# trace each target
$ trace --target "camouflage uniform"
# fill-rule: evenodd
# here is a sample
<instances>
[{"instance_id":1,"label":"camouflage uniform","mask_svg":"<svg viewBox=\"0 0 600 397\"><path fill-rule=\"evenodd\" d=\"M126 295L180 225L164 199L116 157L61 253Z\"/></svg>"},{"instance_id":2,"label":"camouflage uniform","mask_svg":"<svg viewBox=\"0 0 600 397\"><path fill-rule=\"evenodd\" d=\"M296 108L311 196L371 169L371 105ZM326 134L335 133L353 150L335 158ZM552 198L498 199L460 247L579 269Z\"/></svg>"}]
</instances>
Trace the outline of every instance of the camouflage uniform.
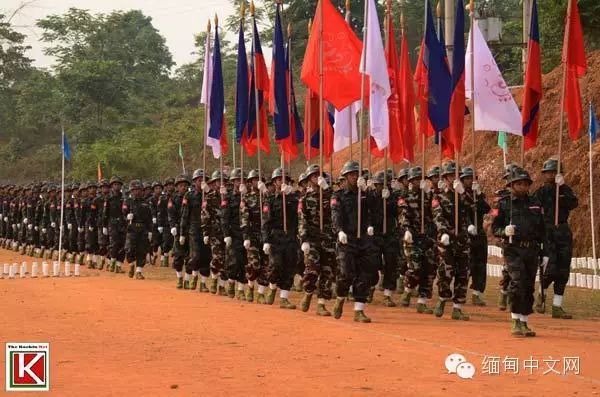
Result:
<instances>
[{"instance_id":1,"label":"camouflage uniform","mask_svg":"<svg viewBox=\"0 0 600 397\"><path fill-rule=\"evenodd\" d=\"M243 198L240 203L240 227L244 240L250 241L250 246L247 250L247 263L245 271L245 275L249 284L255 281L262 286L267 286L266 273L268 257L262 250L261 227L261 210L259 197L260 193L252 188Z\"/></svg>"},{"instance_id":2,"label":"camouflage uniform","mask_svg":"<svg viewBox=\"0 0 600 397\"><path fill-rule=\"evenodd\" d=\"M246 283L245 271L247 264L247 258L244 251L243 240L240 218L240 211L242 198L239 190L229 193L222 204L222 228L224 237L232 237L232 242L230 246L226 248L226 258L227 256L225 271L229 279L237 281L242 284Z\"/></svg>"},{"instance_id":3,"label":"camouflage uniform","mask_svg":"<svg viewBox=\"0 0 600 397\"><path fill-rule=\"evenodd\" d=\"M218 190L211 190L204 195L204 202L202 203L201 220L202 233L204 237L208 237L211 254L210 268L213 278L220 277L221 281L227 279L224 269L225 253L225 246L223 232L221 223L223 207L227 205L226 197L222 197Z\"/></svg>"}]
</instances>

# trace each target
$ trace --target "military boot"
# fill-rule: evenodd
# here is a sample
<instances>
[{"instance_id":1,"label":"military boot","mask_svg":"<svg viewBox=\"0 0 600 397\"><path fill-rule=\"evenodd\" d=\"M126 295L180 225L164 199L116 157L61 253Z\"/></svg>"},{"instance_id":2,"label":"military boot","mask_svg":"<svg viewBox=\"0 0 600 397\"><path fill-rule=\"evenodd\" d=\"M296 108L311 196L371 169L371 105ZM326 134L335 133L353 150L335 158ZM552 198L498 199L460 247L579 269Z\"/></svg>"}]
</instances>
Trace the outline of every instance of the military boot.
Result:
<instances>
[{"instance_id":1,"label":"military boot","mask_svg":"<svg viewBox=\"0 0 600 397\"><path fill-rule=\"evenodd\" d=\"M504 311L507 309L508 303L508 294L504 293L500 293L498 301L498 309L502 311Z\"/></svg>"},{"instance_id":2,"label":"military boot","mask_svg":"<svg viewBox=\"0 0 600 397\"><path fill-rule=\"evenodd\" d=\"M145 278L142 273L143 272L136 272L135 277L135 279L140 280L144 280Z\"/></svg>"},{"instance_id":3,"label":"military boot","mask_svg":"<svg viewBox=\"0 0 600 397\"><path fill-rule=\"evenodd\" d=\"M128 276L131 278L133 278L135 274L135 270L136 268L134 264L131 264L129 269Z\"/></svg>"},{"instance_id":4,"label":"military boot","mask_svg":"<svg viewBox=\"0 0 600 397\"><path fill-rule=\"evenodd\" d=\"M313 294L311 293L305 293L302 299L301 304L301 309L303 312L307 312L308 311L310 307L311 301Z\"/></svg>"},{"instance_id":5,"label":"military boot","mask_svg":"<svg viewBox=\"0 0 600 397\"><path fill-rule=\"evenodd\" d=\"M439 318L443 316L445 307L446 301L442 300L439 300L434 309L434 312L435 316Z\"/></svg>"},{"instance_id":6,"label":"military boot","mask_svg":"<svg viewBox=\"0 0 600 397\"><path fill-rule=\"evenodd\" d=\"M402 294L400 302L401 306L406 307L407 307L410 305L410 301L412 296L412 292L410 291L406 291Z\"/></svg>"},{"instance_id":7,"label":"military boot","mask_svg":"<svg viewBox=\"0 0 600 397\"><path fill-rule=\"evenodd\" d=\"M403 277L399 277L397 281L397 291L403 291L404 289L404 279Z\"/></svg>"},{"instance_id":8,"label":"military boot","mask_svg":"<svg viewBox=\"0 0 600 397\"><path fill-rule=\"evenodd\" d=\"M433 309L429 308L426 304L422 303L417 303L416 308L417 313L424 314L433 314Z\"/></svg>"},{"instance_id":9,"label":"military boot","mask_svg":"<svg viewBox=\"0 0 600 397\"><path fill-rule=\"evenodd\" d=\"M536 332L535 332L529 328L527 322L522 322L521 320L520 327L524 336L527 337L534 337L536 336Z\"/></svg>"},{"instance_id":10,"label":"military boot","mask_svg":"<svg viewBox=\"0 0 600 397\"><path fill-rule=\"evenodd\" d=\"M266 304L272 305L274 302L277 289L269 289L269 291L266 296Z\"/></svg>"},{"instance_id":11,"label":"military boot","mask_svg":"<svg viewBox=\"0 0 600 397\"><path fill-rule=\"evenodd\" d=\"M198 276L193 276L193 277L190 283L189 288L191 290L195 290L197 286L198 282Z\"/></svg>"},{"instance_id":12,"label":"military boot","mask_svg":"<svg viewBox=\"0 0 600 397\"><path fill-rule=\"evenodd\" d=\"M115 273L124 273L124 270L122 268L122 262L117 262L115 268Z\"/></svg>"},{"instance_id":13,"label":"military boot","mask_svg":"<svg viewBox=\"0 0 600 397\"><path fill-rule=\"evenodd\" d=\"M75 262L77 263L81 266L85 265L84 264L84 258L83 254L81 255L79 255L78 261Z\"/></svg>"},{"instance_id":14,"label":"military boot","mask_svg":"<svg viewBox=\"0 0 600 397\"><path fill-rule=\"evenodd\" d=\"M252 303L254 300L254 287L248 287L246 291L246 301Z\"/></svg>"},{"instance_id":15,"label":"military boot","mask_svg":"<svg viewBox=\"0 0 600 397\"><path fill-rule=\"evenodd\" d=\"M176 288L179 289L183 289L183 279L182 277L178 277L177 280Z\"/></svg>"},{"instance_id":16,"label":"military boot","mask_svg":"<svg viewBox=\"0 0 600 397\"><path fill-rule=\"evenodd\" d=\"M337 319L341 318L343 312L343 308L345 300L344 298L337 297L335 302L334 304L333 311L333 315L335 319Z\"/></svg>"},{"instance_id":17,"label":"military boot","mask_svg":"<svg viewBox=\"0 0 600 397\"><path fill-rule=\"evenodd\" d=\"M161 267L168 267L169 265L169 260L168 256L164 255L163 254L161 261Z\"/></svg>"},{"instance_id":18,"label":"military boot","mask_svg":"<svg viewBox=\"0 0 600 397\"><path fill-rule=\"evenodd\" d=\"M295 310L296 309L296 305L292 303L286 298L281 298L280 301L280 308L285 309Z\"/></svg>"},{"instance_id":19,"label":"military boot","mask_svg":"<svg viewBox=\"0 0 600 397\"><path fill-rule=\"evenodd\" d=\"M201 281L198 289L200 293L208 293L210 292L208 288L207 287L205 282Z\"/></svg>"},{"instance_id":20,"label":"military boot","mask_svg":"<svg viewBox=\"0 0 600 397\"><path fill-rule=\"evenodd\" d=\"M541 293L538 293L536 297L535 304L535 310L537 313L544 314L545 312L545 302L542 298L542 297Z\"/></svg>"},{"instance_id":21,"label":"military boot","mask_svg":"<svg viewBox=\"0 0 600 397\"><path fill-rule=\"evenodd\" d=\"M331 316L331 312L330 312L326 309L325 304L319 303L317 306L316 314L319 316L324 316L326 317Z\"/></svg>"},{"instance_id":22,"label":"military boot","mask_svg":"<svg viewBox=\"0 0 600 397\"><path fill-rule=\"evenodd\" d=\"M246 294L244 290L237 289L236 292L236 299L239 301L246 301Z\"/></svg>"},{"instance_id":23,"label":"military boot","mask_svg":"<svg viewBox=\"0 0 600 397\"><path fill-rule=\"evenodd\" d=\"M474 306L478 306L481 307L486 306L486 302L478 295L472 295L472 303Z\"/></svg>"},{"instance_id":24,"label":"military boot","mask_svg":"<svg viewBox=\"0 0 600 397\"><path fill-rule=\"evenodd\" d=\"M451 317L454 320L469 321L470 318L468 314L463 313L461 309L457 308L453 308L452 314Z\"/></svg>"},{"instance_id":25,"label":"military boot","mask_svg":"<svg viewBox=\"0 0 600 397\"><path fill-rule=\"evenodd\" d=\"M111 259L109 267L107 267L107 271L108 270L111 272L115 272L116 270L116 261L115 259Z\"/></svg>"},{"instance_id":26,"label":"military boot","mask_svg":"<svg viewBox=\"0 0 600 397\"><path fill-rule=\"evenodd\" d=\"M189 290L190 288L190 281L188 280L184 280L183 287L184 290Z\"/></svg>"},{"instance_id":27,"label":"military boot","mask_svg":"<svg viewBox=\"0 0 600 397\"><path fill-rule=\"evenodd\" d=\"M210 278L209 291L212 294L216 294L217 292L217 284L218 282L216 278Z\"/></svg>"},{"instance_id":28,"label":"military boot","mask_svg":"<svg viewBox=\"0 0 600 397\"><path fill-rule=\"evenodd\" d=\"M256 301L257 304L266 304L266 299L264 293L258 293Z\"/></svg>"},{"instance_id":29,"label":"military boot","mask_svg":"<svg viewBox=\"0 0 600 397\"><path fill-rule=\"evenodd\" d=\"M390 296L384 296L382 303L385 307L395 307L397 306L396 303L392 300Z\"/></svg>"},{"instance_id":30,"label":"military boot","mask_svg":"<svg viewBox=\"0 0 600 397\"><path fill-rule=\"evenodd\" d=\"M355 310L354 315L354 320L355 322L366 323L371 323L371 318L370 318L367 316L365 314L363 310Z\"/></svg>"},{"instance_id":31,"label":"military boot","mask_svg":"<svg viewBox=\"0 0 600 397\"><path fill-rule=\"evenodd\" d=\"M88 262L87 267L90 269L94 269L96 268L96 264L90 259Z\"/></svg>"},{"instance_id":32,"label":"military boot","mask_svg":"<svg viewBox=\"0 0 600 397\"><path fill-rule=\"evenodd\" d=\"M519 319L512 319L511 334L513 336L524 336L523 331L521 327L521 323Z\"/></svg>"},{"instance_id":33,"label":"military boot","mask_svg":"<svg viewBox=\"0 0 600 397\"><path fill-rule=\"evenodd\" d=\"M218 288L218 295L221 296L228 296L228 293L225 287L226 286L219 285Z\"/></svg>"},{"instance_id":34,"label":"military boot","mask_svg":"<svg viewBox=\"0 0 600 397\"><path fill-rule=\"evenodd\" d=\"M99 270L103 270L104 266L104 257L99 257L97 265L97 269Z\"/></svg>"},{"instance_id":35,"label":"military boot","mask_svg":"<svg viewBox=\"0 0 600 397\"><path fill-rule=\"evenodd\" d=\"M371 287L369 293L369 294L366 301L368 303L372 303L374 295L375 289L376 289L375 287Z\"/></svg>"},{"instance_id":36,"label":"military boot","mask_svg":"<svg viewBox=\"0 0 600 397\"><path fill-rule=\"evenodd\" d=\"M565 312L563 308L559 306L554 306L553 304L552 309L552 318L557 319L572 319L572 315Z\"/></svg>"},{"instance_id":37,"label":"military boot","mask_svg":"<svg viewBox=\"0 0 600 397\"><path fill-rule=\"evenodd\" d=\"M233 282L229 282L227 288L227 296L232 299L234 298L236 294L235 289L235 283Z\"/></svg>"}]
</instances>

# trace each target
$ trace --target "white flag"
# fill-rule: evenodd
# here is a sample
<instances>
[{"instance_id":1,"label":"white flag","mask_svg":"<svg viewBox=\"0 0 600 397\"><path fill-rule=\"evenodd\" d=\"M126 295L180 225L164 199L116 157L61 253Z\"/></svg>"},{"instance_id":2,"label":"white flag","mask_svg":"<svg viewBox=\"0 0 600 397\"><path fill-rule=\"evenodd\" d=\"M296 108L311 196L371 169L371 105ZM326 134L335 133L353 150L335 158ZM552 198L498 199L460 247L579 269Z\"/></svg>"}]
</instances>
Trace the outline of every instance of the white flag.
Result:
<instances>
[{"instance_id":1,"label":"white flag","mask_svg":"<svg viewBox=\"0 0 600 397\"><path fill-rule=\"evenodd\" d=\"M474 76L475 106L475 131L502 131L517 135L522 135L521 115L517 105L477 24L475 22L473 35L475 43L474 61L475 65ZM470 34L466 55L466 97L471 99L471 55L473 48L471 40Z\"/></svg>"},{"instance_id":2,"label":"white flag","mask_svg":"<svg viewBox=\"0 0 600 397\"><path fill-rule=\"evenodd\" d=\"M367 0L365 4L365 19L367 22L366 38L361 59L360 72L366 74L370 77L370 99L369 116L371 135L374 139L378 149L382 150L389 145L389 117L387 100L391 94L391 90L387 65L378 17L374 0Z\"/></svg>"},{"instance_id":3,"label":"white flag","mask_svg":"<svg viewBox=\"0 0 600 397\"><path fill-rule=\"evenodd\" d=\"M334 121L334 139L333 146L334 152L338 152L349 146L350 137L352 137L352 143L358 142L358 130L356 116L361 108L361 101L357 101L340 111L335 110Z\"/></svg>"}]
</instances>

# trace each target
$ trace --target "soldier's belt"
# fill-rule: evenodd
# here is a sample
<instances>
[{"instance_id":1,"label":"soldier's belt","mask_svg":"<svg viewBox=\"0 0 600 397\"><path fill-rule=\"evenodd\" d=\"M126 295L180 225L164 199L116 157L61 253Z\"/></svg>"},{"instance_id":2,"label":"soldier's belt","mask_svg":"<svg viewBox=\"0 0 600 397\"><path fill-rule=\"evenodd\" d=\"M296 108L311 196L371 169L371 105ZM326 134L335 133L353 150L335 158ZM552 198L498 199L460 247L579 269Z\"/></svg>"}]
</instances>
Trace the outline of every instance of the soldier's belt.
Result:
<instances>
[{"instance_id":1,"label":"soldier's belt","mask_svg":"<svg viewBox=\"0 0 600 397\"><path fill-rule=\"evenodd\" d=\"M510 242L508 245L519 248L535 248L539 247L539 244L535 241L529 241L524 240L520 241L513 241L512 245Z\"/></svg>"}]
</instances>

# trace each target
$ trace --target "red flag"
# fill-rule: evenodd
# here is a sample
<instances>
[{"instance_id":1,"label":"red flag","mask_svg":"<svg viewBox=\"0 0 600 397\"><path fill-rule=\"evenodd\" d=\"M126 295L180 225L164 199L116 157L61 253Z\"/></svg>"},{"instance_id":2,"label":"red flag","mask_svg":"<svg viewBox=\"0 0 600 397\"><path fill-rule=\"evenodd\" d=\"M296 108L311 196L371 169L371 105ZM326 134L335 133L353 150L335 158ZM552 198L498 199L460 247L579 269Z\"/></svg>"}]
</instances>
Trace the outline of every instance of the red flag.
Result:
<instances>
[{"instance_id":1,"label":"red flag","mask_svg":"<svg viewBox=\"0 0 600 397\"><path fill-rule=\"evenodd\" d=\"M536 146L538 134L539 126L540 105L542 97L542 82L541 59L540 41L538 21L537 1L533 1L530 29L527 66L525 77L525 84L522 115L522 119L524 142L524 149L528 150Z\"/></svg>"},{"instance_id":2,"label":"red flag","mask_svg":"<svg viewBox=\"0 0 600 397\"><path fill-rule=\"evenodd\" d=\"M569 129L569 134L572 140L578 139L584 126L583 110L578 79L586 73L587 66L583 35L578 7L577 0L570 0L570 11L567 16L563 48L563 59L566 69L566 88L564 102L564 109L567 113Z\"/></svg>"},{"instance_id":3,"label":"red flag","mask_svg":"<svg viewBox=\"0 0 600 397\"><path fill-rule=\"evenodd\" d=\"M393 163L401 162L404 158L402 118L401 99L402 94L401 79L401 72L395 37L393 19L388 11L388 39L386 42L385 51L391 89L391 94L388 100L389 124L389 154Z\"/></svg>"},{"instance_id":4,"label":"red flag","mask_svg":"<svg viewBox=\"0 0 600 397\"><path fill-rule=\"evenodd\" d=\"M400 66L398 86L400 106L399 105L400 117L402 147L403 151L402 158L410 162L414 162L415 128L414 109L415 111L415 97L412 72L408 48L408 42L404 34L401 41L400 58Z\"/></svg>"},{"instance_id":5,"label":"red flag","mask_svg":"<svg viewBox=\"0 0 600 397\"><path fill-rule=\"evenodd\" d=\"M424 59L425 53L425 43L422 41L414 77L417 84L417 98L419 106L419 134L426 137L433 136L434 132L429 120L428 107L428 72L426 68Z\"/></svg>"},{"instance_id":6,"label":"red flag","mask_svg":"<svg viewBox=\"0 0 600 397\"><path fill-rule=\"evenodd\" d=\"M362 48L362 43L355 34L335 7L331 4L330 0L320 0L318 4L307 46L302 67L301 76L302 81L315 93L319 92L320 71L319 62L319 48L320 30L323 29L323 97L337 109L341 110L361 98L361 75L359 70Z\"/></svg>"},{"instance_id":7,"label":"red flag","mask_svg":"<svg viewBox=\"0 0 600 397\"><path fill-rule=\"evenodd\" d=\"M320 141L319 135L320 129L319 100L319 96L307 88L305 100L305 124L304 128L305 132L304 141L304 154L307 160L319 156L319 151ZM323 146L323 155L326 160L333 154L333 142L334 132L333 127L334 119L333 115L329 112L327 104L324 103L323 113L324 121Z\"/></svg>"}]
</instances>

